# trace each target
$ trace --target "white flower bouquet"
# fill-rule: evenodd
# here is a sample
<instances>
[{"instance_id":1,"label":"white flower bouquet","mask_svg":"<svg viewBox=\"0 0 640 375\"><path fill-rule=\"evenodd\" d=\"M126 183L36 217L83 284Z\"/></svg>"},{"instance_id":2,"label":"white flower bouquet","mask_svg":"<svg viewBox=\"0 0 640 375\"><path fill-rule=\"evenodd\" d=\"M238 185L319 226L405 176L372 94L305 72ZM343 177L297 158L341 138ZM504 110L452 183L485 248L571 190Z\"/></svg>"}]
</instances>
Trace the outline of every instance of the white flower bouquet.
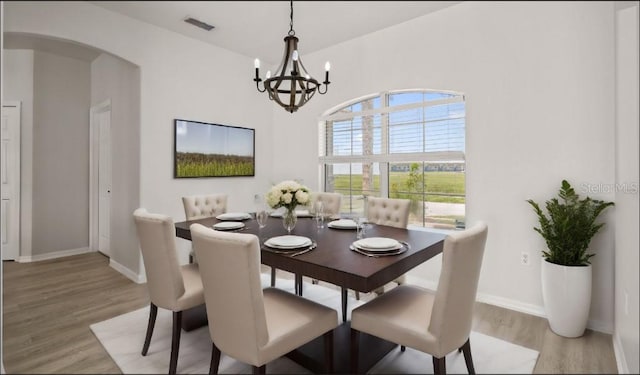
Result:
<instances>
[{"instance_id":1,"label":"white flower bouquet","mask_svg":"<svg viewBox=\"0 0 640 375\"><path fill-rule=\"evenodd\" d=\"M307 205L310 200L310 191L306 186L302 185L295 181L287 180L289 181L284 181L272 187L266 195L266 199L267 203L271 208L276 209L280 207L284 207L289 211L294 211L297 205Z\"/></svg>"}]
</instances>

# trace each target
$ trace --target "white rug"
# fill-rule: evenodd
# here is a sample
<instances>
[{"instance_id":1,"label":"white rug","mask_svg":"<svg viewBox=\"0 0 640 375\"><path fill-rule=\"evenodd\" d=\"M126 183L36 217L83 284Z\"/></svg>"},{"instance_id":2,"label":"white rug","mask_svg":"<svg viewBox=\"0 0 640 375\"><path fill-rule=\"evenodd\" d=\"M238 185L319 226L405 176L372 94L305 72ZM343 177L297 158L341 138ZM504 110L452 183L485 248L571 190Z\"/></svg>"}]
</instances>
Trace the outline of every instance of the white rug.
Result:
<instances>
[{"instance_id":1,"label":"white rug","mask_svg":"<svg viewBox=\"0 0 640 375\"><path fill-rule=\"evenodd\" d=\"M167 373L170 354L172 313L159 308L155 327L148 354L144 357L140 354L144 340L150 308L146 307L90 326L93 332L124 374L152 374ZM475 369L477 373L532 373L539 353L535 351L472 331L470 338ZM211 353L211 343L208 328L203 327L190 332L182 332L178 362L178 373L208 373ZM372 368L369 373L387 374L410 373L433 373L432 361L429 355L408 348L403 354L398 350L393 350ZM304 296L336 309L340 318L340 292L326 287L304 283ZM288 358L281 358L267 364L267 373L311 373ZM222 354L219 372L228 374L251 373L251 367ZM447 373L467 373L463 355L457 351L447 356ZM294 292L293 280L277 280L277 287ZM349 298L349 307L353 308L364 302ZM268 285L268 276L263 274L263 285Z\"/></svg>"}]
</instances>

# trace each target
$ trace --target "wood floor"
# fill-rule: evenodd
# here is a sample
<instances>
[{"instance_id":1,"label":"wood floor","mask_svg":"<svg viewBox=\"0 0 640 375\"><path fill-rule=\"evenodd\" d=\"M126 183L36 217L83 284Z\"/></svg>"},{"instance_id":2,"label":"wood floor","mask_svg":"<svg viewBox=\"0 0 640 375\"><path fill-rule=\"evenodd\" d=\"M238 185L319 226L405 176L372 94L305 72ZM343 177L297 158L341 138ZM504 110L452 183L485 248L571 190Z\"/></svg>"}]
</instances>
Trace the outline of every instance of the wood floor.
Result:
<instances>
[{"instance_id":1,"label":"wood floor","mask_svg":"<svg viewBox=\"0 0 640 375\"><path fill-rule=\"evenodd\" d=\"M89 329L89 325L148 305L149 301L145 284L136 284L109 267L107 258L97 253L90 253L53 260L30 263L3 262L3 303L2 307L3 345L3 364L8 373L120 373L119 369ZM562 338L551 332L545 319L485 304L477 303L475 310L473 330L539 351L540 355L533 373L617 373L611 335L588 330L583 337L575 339Z\"/></svg>"}]
</instances>

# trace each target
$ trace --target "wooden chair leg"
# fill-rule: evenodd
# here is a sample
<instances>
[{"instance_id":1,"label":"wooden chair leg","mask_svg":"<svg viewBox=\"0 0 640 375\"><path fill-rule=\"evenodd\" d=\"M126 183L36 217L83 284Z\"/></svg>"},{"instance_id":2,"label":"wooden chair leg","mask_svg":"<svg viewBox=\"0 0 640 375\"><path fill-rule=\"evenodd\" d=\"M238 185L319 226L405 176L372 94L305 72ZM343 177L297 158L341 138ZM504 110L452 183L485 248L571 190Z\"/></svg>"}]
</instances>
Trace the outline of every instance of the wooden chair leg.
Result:
<instances>
[{"instance_id":1,"label":"wooden chair leg","mask_svg":"<svg viewBox=\"0 0 640 375\"><path fill-rule=\"evenodd\" d=\"M259 367L253 366L253 374L255 375L259 375L266 374L266 365L263 365Z\"/></svg>"},{"instance_id":2,"label":"wooden chair leg","mask_svg":"<svg viewBox=\"0 0 640 375\"><path fill-rule=\"evenodd\" d=\"M350 358L350 370L351 374L358 374L359 350L359 331L351 328L350 333L351 333L350 342L351 349Z\"/></svg>"},{"instance_id":3,"label":"wooden chair leg","mask_svg":"<svg viewBox=\"0 0 640 375\"><path fill-rule=\"evenodd\" d=\"M193 262L193 257L190 253L189 258L189 264L192 264Z\"/></svg>"},{"instance_id":4,"label":"wooden chair leg","mask_svg":"<svg viewBox=\"0 0 640 375\"><path fill-rule=\"evenodd\" d=\"M462 349L464 356L466 365L468 372L470 375L474 375L475 371L472 358L470 346L470 340L468 339L462 347L461 349Z\"/></svg>"},{"instance_id":5,"label":"wooden chair leg","mask_svg":"<svg viewBox=\"0 0 640 375\"><path fill-rule=\"evenodd\" d=\"M141 355L145 356L147 354L154 328L157 314L157 306L150 302L150 308L148 324L145 341L143 347Z\"/></svg>"},{"instance_id":6,"label":"wooden chair leg","mask_svg":"<svg viewBox=\"0 0 640 375\"><path fill-rule=\"evenodd\" d=\"M333 373L333 344L334 340L333 329L324 334L324 344L325 354L324 352L325 358L325 371L328 375Z\"/></svg>"},{"instance_id":7,"label":"wooden chair leg","mask_svg":"<svg viewBox=\"0 0 640 375\"><path fill-rule=\"evenodd\" d=\"M210 367L209 374L212 375L218 375L220 356L221 358L221 353L220 351L215 344L216 343L212 343L212 351Z\"/></svg>"},{"instance_id":8,"label":"wooden chair leg","mask_svg":"<svg viewBox=\"0 0 640 375\"><path fill-rule=\"evenodd\" d=\"M295 274L295 294L302 296L303 292L303 278L301 274Z\"/></svg>"},{"instance_id":9,"label":"wooden chair leg","mask_svg":"<svg viewBox=\"0 0 640 375\"><path fill-rule=\"evenodd\" d=\"M445 375L446 373L446 357L439 358L433 357L432 356L433 361L434 373L436 375Z\"/></svg>"},{"instance_id":10,"label":"wooden chair leg","mask_svg":"<svg viewBox=\"0 0 640 375\"><path fill-rule=\"evenodd\" d=\"M342 321L346 323L347 311L348 291L348 289L343 287L341 288L342 314Z\"/></svg>"},{"instance_id":11,"label":"wooden chair leg","mask_svg":"<svg viewBox=\"0 0 640 375\"><path fill-rule=\"evenodd\" d=\"M271 268L271 287L275 287L276 275L276 268L272 267Z\"/></svg>"},{"instance_id":12,"label":"wooden chair leg","mask_svg":"<svg viewBox=\"0 0 640 375\"><path fill-rule=\"evenodd\" d=\"M170 362L169 373L171 375L176 374L179 348L181 331L182 315L182 311L173 312L173 324L172 341Z\"/></svg>"}]
</instances>

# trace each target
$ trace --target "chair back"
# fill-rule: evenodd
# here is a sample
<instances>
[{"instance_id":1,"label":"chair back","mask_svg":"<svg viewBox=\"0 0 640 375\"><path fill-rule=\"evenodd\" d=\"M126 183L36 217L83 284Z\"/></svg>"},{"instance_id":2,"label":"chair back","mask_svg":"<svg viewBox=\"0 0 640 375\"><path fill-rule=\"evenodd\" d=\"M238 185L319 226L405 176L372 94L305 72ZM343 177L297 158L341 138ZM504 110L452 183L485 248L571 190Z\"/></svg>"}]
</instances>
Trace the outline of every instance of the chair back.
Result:
<instances>
[{"instance_id":1,"label":"chair back","mask_svg":"<svg viewBox=\"0 0 640 375\"><path fill-rule=\"evenodd\" d=\"M247 363L253 363L259 351L268 341L269 337L267 328L263 294L260 276L260 251L257 236L250 234L220 232L199 224L192 224L190 227L194 249L199 260L199 267L202 280L211 339L220 350L232 357Z\"/></svg>"},{"instance_id":2,"label":"chair back","mask_svg":"<svg viewBox=\"0 0 640 375\"><path fill-rule=\"evenodd\" d=\"M208 195L197 195L182 197L186 220L194 220L216 216L225 213L227 209L227 195L223 194L212 194Z\"/></svg>"},{"instance_id":3,"label":"chair back","mask_svg":"<svg viewBox=\"0 0 640 375\"><path fill-rule=\"evenodd\" d=\"M310 210L311 213L315 213L315 202L320 201L323 203L323 210L325 215L336 215L340 213L340 210L342 194L338 193L318 192L313 194L311 207Z\"/></svg>"},{"instance_id":4,"label":"chair back","mask_svg":"<svg viewBox=\"0 0 640 375\"><path fill-rule=\"evenodd\" d=\"M473 307L476 299L477 288L488 230L486 223L480 222L471 228L464 231L448 235L444 243L442 268L429 325L429 331L439 340L441 352L447 353L462 346L469 336L472 324Z\"/></svg>"},{"instance_id":5,"label":"chair back","mask_svg":"<svg viewBox=\"0 0 640 375\"><path fill-rule=\"evenodd\" d=\"M368 222L380 225L390 226L400 228L406 228L408 224L410 205L410 200L406 199L380 198L374 197L367 197L367 218Z\"/></svg>"},{"instance_id":6,"label":"chair back","mask_svg":"<svg viewBox=\"0 0 640 375\"><path fill-rule=\"evenodd\" d=\"M157 306L174 311L178 299L185 293L185 289L175 244L175 229L173 219L165 215L149 213L145 208L138 208L133 214L143 260L151 302Z\"/></svg>"}]
</instances>

